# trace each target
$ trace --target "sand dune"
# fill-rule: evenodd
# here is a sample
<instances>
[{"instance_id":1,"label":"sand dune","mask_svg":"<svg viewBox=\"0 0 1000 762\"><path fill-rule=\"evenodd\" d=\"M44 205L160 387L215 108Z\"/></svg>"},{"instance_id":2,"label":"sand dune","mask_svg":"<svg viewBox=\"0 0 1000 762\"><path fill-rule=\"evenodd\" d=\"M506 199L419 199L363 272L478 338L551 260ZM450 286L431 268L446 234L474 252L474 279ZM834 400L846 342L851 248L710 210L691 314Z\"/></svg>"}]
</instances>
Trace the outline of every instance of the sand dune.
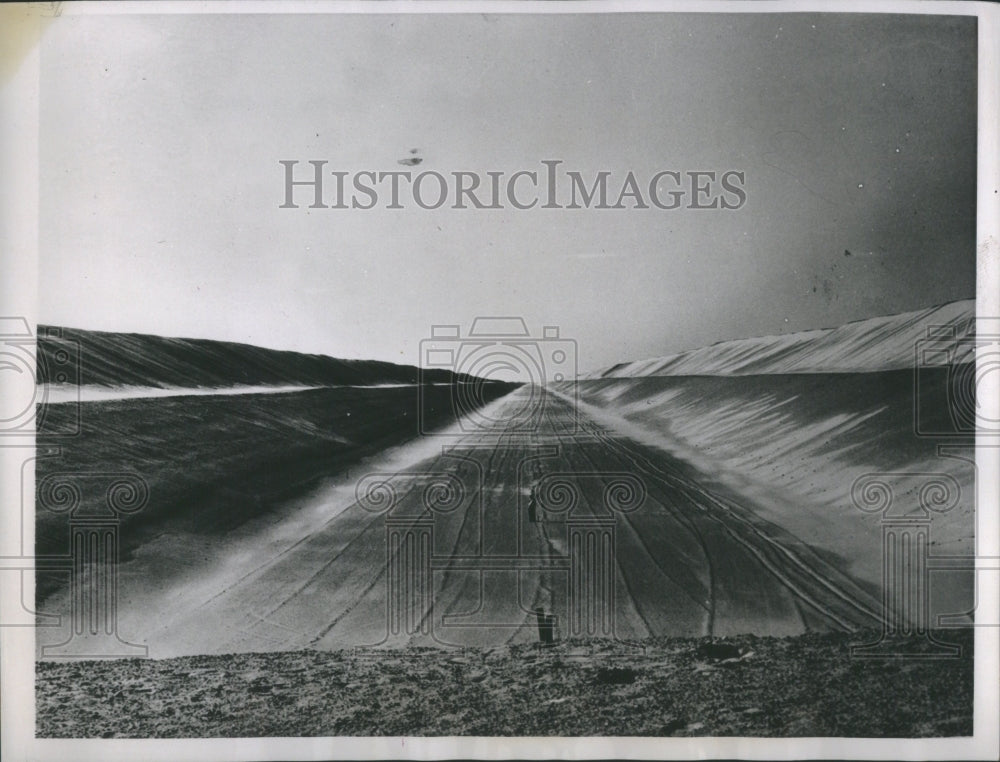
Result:
<instances>
[{"instance_id":1,"label":"sand dune","mask_svg":"<svg viewBox=\"0 0 1000 762\"><path fill-rule=\"evenodd\" d=\"M583 408L621 434L674 455L740 496L756 515L781 526L811 547L835 553L842 569L875 591L883 587L882 513L865 513L855 502L852 487L871 474L886 474L897 506L917 517L920 512L920 489L941 474L950 491L946 513L926 512L934 555L970 559L974 552L974 470L971 442L953 442L942 456L937 441L914 436L912 373L897 371L871 374L808 374L779 376L610 379L581 382L577 390ZM939 571L932 574L934 613L962 613L972 606L971 573Z\"/></svg>"},{"instance_id":2,"label":"sand dune","mask_svg":"<svg viewBox=\"0 0 1000 762\"><path fill-rule=\"evenodd\" d=\"M38 384L64 383L86 386L177 388L292 385L299 386L370 385L389 383L450 382L457 377L446 370L419 370L414 366L367 360L345 360L327 356L277 350L230 342L86 330L42 325L38 327Z\"/></svg>"},{"instance_id":3,"label":"sand dune","mask_svg":"<svg viewBox=\"0 0 1000 762\"><path fill-rule=\"evenodd\" d=\"M922 310L852 322L836 328L821 329L776 336L758 337L720 342L709 346L666 356L624 363L590 374L590 378L704 375L736 375L859 372L913 368L918 342L926 341L930 329L940 345L954 351L952 362L967 362L971 359L969 339L975 318L975 300L964 300Z\"/></svg>"},{"instance_id":4,"label":"sand dune","mask_svg":"<svg viewBox=\"0 0 1000 762\"><path fill-rule=\"evenodd\" d=\"M974 301L962 301L916 312L859 321L835 329L726 342L668 357L619 365L560 390L578 396L583 407L598 420L637 440L669 452L740 495L756 514L781 526L816 549L835 553L845 570L871 590L884 589L882 540L883 512L862 512L851 489L870 480L884 481L893 492L894 511L925 519L930 527L930 554L958 566L970 564L975 551L975 471L970 422L974 421L973 353ZM960 621L973 606L971 572L938 570L930 576L932 614L958 614L950 621ZM922 510L920 492L933 482L946 486L942 506ZM923 365L923 348L932 348L939 364Z\"/></svg>"},{"instance_id":5,"label":"sand dune","mask_svg":"<svg viewBox=\"0 0 1000 762\"><path fill-rule=\"evenodd\" d=\"M885 350L884 364L903 363L904 347L934 319L967 330L967 303L921 313L853 324L837 331L802 334L756 350L769 368L798 367L799 372L747 374L749 346L707 348L698 357L720 356L720 375L620 377L625 370L548 389L486 384L483 409L459 421L453 386L320 389L287 393L206 396L82 403L84 437L66 443L62 462L39 460L40 481L67 465L71 470L132 469L150 484L150 505L121 524L118 619L120 637L147 646L153 656L367 646L493 646L538 640L538 612L553 619L558 637L639 639L656 636L785 635L880 626L884 618L883 513L860 511L852 491L860 479L886 473L898 507L917 518L929 475L947 486L929 522L930 554L961 564L973 554L973 471L967 439L948 439L950 450L939 450L940 437L916 435L917 423L939 433L957 425L947 406L956 389L949 368L932 368L916 386L912 369L847 372L847 357L859 350L864 365ZM930 611L963 623L974 602L969 571L936 571L931 580ZM56 553L67 539L67 514L38 510L38 551ZM39 606L47 614L68 614L71 602L52 576L41 575ZM414 420L429 399L434 405L432 436ZM632 365L629 372L688 367L697 357L666 364ZM39 631L39 645L58 643L67 633L58 627ZM523 410L541 401L540 415L525 432ZM71 406L50 404L46 420L70 414ZM804 372L820 359L838 372Z\"/></svg>"}]
</instances>

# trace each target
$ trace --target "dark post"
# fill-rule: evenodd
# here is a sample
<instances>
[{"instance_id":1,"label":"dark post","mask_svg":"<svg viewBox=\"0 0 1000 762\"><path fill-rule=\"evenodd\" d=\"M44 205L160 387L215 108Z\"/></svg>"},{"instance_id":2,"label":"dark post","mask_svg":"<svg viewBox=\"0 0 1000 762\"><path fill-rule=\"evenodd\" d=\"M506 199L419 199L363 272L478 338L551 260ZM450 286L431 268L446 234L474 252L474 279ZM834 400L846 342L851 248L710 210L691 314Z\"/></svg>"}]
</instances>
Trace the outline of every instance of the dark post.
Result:
<instances>
[{"instance_id":1,"label":"dark post","mask_svg":"<svg viewBox=\"0 0 1000 762\"><path fill-rule=\"evenodd\" d=\"M536 620L538 631L539 640L544 645L549 645L553 644L553 634L554 616L545 614L543 609L540 607L535 609Z\"/></svg>"}]
</instances>

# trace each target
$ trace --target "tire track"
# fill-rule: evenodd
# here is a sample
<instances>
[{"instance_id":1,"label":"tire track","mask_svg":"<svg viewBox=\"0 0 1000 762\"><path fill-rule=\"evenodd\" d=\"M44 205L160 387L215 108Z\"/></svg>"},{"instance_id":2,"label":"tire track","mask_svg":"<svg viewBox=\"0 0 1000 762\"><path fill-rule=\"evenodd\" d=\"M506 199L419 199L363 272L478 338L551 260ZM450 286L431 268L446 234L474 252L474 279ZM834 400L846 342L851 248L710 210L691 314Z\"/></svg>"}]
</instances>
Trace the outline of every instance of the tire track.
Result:
<instances>
[{"instance_id":1,"label":"tire track","mask_svg":"<svg viewBox=\"0 0 1000 762\"><path fill-rule=\"evenodd\" d=\"M779 541L770 536L742 515L747 509L723 499L710 490L689 480L675 471L665 459L655 463L635 445L622 438L612 438L596 425L591 428L592 434L603 441L610 449L619 450L626 457L641 464L641 468L652 476L672 482L676 489L700 509L708 519L718 524L735 541L756 557L761 564L800 599L824 617L849 631L861 626L876 626L882 622L877 608L863 603L859 598L866 597L859 589L853 596L832 582ZM838 613L805 589L803 585L820 588L855 613L850 618ZM824 572L841 575L824 563ZM734 523L751 538L735 530ZM791 565L790 571L782 568Z\"/></svg>"}]
</instances>

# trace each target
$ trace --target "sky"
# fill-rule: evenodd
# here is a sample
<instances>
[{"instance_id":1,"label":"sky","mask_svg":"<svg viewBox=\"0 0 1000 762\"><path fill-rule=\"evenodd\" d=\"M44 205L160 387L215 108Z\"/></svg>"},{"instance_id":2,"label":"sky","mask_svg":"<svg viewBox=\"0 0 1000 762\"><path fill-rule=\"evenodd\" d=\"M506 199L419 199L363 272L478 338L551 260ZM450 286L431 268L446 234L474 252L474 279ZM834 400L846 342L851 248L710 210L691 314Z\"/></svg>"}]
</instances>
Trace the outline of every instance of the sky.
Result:
<instances>
[{"instance_id":1,"label":"sky","mask_svg":"<svg viewBox=\"0 0 1000 762\"><path fill-rule=\"evenodd\" d=\"M976 19L838 14L458 15L63 16L47 29L41 45L39 315L41 322L72 327L221 339L343 357L420 363L421 342L436 324L459 324L464 336L476 316L520 316L534 337L549 325L574 342L580 372L729 339L823 327L975 297ZM540 161L556 159L587 177L608 170L615 190L630 170L641 180L663 170L743 171L746 202L738 209L422 209L334 209L284 208L284 160L325 160L329 171L401 171L400 158L420 157L412 172L543 170Z\"/></svg>"}]
</instances>

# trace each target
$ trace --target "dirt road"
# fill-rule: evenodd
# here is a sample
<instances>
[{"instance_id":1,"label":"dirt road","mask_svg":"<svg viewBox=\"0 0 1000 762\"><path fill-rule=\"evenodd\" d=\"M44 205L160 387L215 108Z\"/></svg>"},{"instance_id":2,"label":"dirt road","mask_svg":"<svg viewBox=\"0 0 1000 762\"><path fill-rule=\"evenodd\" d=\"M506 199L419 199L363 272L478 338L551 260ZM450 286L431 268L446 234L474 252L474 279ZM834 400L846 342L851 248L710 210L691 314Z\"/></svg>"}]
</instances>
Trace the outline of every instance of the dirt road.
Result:
<instances>
[{"instance_id":1,"label":"dirt road","mask_svg":"<svg viewBox=\"0 0 1000 762\"><path fill-rule=\"evenodd\" d=\"M156 575L160 598L175 602L169 610L124 585L118 610L130 640L148 645L151 656L365 646L443 645L484 646L538 641L538 612L553 618L555 638L731 635L736 634L789 635L811 630L845 630L878 626L878 602L823 557L712 484L712 478L658 450L617 435L586 417L569 399L549 393L540 401L525 387L483 409L489 412L468 420L465 435L441 438L438 455L393 472L357 473L356 489L325 506L326 518L292 541L244 538L237 547L218 546L219 554L238 555L240 574L171 578L175 570L148 568L143 574ZM538 419L526 423L525 410L542 412Z\"/></svg>"}]
</instances>

